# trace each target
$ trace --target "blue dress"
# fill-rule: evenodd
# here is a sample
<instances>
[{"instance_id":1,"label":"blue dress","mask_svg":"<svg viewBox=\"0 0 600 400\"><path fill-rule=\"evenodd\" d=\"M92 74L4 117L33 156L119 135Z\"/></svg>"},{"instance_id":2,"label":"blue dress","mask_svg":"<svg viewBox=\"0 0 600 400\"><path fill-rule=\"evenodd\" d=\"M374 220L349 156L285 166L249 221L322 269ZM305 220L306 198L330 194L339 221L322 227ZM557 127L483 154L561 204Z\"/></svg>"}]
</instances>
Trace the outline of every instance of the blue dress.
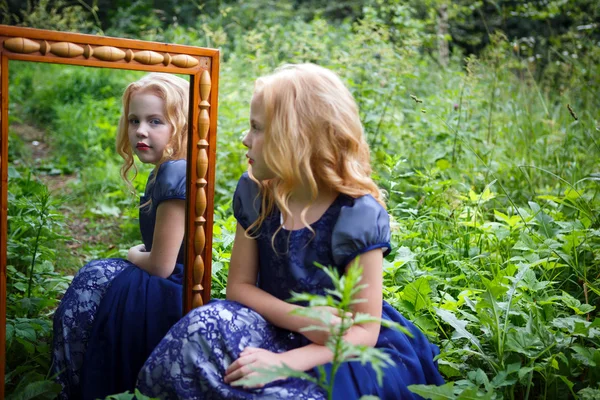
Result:
<instances>
[{"instance_id":1,"label":"blue dress","mask_svg":"<svg viewBox=\"0 0 600 400\"><path fill-rule=\"evenodd\" d=\"M53 372L63 387L60 399L94 399L134 389L137 375L147 357L173 324L181 318L182 314L183 245L180 250L174 272L166 279L151 275L126 260L118 258L95 260L82 267L71 283L54 315ZM140 209L139 217L141 234L146 250L151 251L158 204L169 199L185 199L186 189L186 160L176 160L163 163L159 168L155 180L150 176L143 196L140 201L141 205L152 199L151 205Z\"/></svg>"},{"instance_id":2,"label":"blue dress","mask_svg":"<svg viewBox=\"0 0 600 400\"><path fill-rule=\"evenodd\" d=\"M138 388L146 395L167 399L325 399L325 392L313 383L295 377L273 382L260 389L245 389L228 385L223 380L227 367L238 358L243 349L249 346L262 348L275 352L284 352L310 343L304 336L274 326L253 310L236 302L219 300L193 310L173 327L148 358L138 377ZM312 224L316 237L307 228L293 231L281 230L275 240L275 252L270 240L280 224L280 212L276 209L265 220L258 233L259 271L257 286L280 299L287 300L291 291L323 294L326 288L333 288L330 280L321 269L315 267L314 262L334 266L342 273L348 263L358 255L372 249L383 248L386 254L390 249L389 215L370 194L356 199L340 194L319 220ZM378 386L375 373L370 366L354 362L344 363L336 375L334 391L335 399L352 400L368 394L376 395L383 399L417 399L406 387L412 384L442 384L443 380L433 360L438 351L417 328L384 301L382 318L400 323L409 329L415 337L411 338L400 332L382 327L376 346L388 353L395 362L395 366L386 368L382 387ZM242 227L247 228L257 218L260 205L257 186L245 173L238 184L233 201L234 214ZM316 368L309 372L316 375Z\"/></svg>"}]
</instances>

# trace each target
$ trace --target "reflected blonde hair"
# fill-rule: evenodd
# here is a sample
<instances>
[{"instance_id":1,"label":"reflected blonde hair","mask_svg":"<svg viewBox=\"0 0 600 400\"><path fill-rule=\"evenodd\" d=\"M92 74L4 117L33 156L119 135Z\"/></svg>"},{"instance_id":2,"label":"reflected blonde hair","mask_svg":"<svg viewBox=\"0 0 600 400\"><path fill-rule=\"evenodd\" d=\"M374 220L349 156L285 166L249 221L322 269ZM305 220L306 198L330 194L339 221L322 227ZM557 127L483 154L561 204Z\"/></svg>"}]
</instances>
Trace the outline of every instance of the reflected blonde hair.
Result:
<instances>
[{"instance_id":1,"label":"reflected blonde hair","mask_svg":"<svg viewBox=\"0 0 600 400\"><path fill-rule=\"evenodd\" d=\"M266 164L276 177L259 183L252 175L252 166L249 167L249 176L259 184L262 196L262 207L258 219L248 228L247 233L260 226L276 205L284 213L290 213L288 205L292 191L299 187L307 187L310 191L311 202L317 198L319 185L356 198L370 193L385 208L380 190L371 178L370 151L364 135L356 103L350 92L335 73L325 68L312 64L299 64L281 66L272 74L256 80L254 96L261 96L265 111L265 139L262 152ZM304 225L310 228L305 219L308 206L301 212L301 219Z\"/></svg>"},{"instance_id":2,"label":"reflected blonde hair","mask_svg":"<svg viewBox=\"0 0 600 400\"><path fill-rule=\"evenodd\" d=\"M164 101L166 122L170 125L172 134L169 142L166 147L161 159L155 166L154 171L158 171L161 164L167 161L187 158L188 117L189 109L189 82L179 77L164 73L151 73L128 85L122 97L123 111L120 118L116 142L116 149L119 155L125 160L121 168L121 176L133 190L131 182L137 174L137 168L134 161L132 146L129 140L128 131L129 123L128 118L130 101L133 95L141 93L150 93L156 95ZM133 167L134 173L133 177L129 180L128 173Z\"/></svg>"}]
</instances>

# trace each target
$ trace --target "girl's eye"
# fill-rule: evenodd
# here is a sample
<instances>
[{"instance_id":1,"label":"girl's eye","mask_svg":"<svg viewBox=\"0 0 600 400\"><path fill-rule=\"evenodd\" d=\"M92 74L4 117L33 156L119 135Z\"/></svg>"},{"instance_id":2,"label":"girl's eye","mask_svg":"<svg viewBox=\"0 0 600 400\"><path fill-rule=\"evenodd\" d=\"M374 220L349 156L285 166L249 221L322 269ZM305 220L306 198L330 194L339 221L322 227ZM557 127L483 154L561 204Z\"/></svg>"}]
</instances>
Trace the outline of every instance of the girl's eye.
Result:
<instances>
[{"instance_id":1,"label":"girl's eye","mask_svg":"<svg viewBox=\"0 0 600 400\"><path fill-rule=\"evenodd\" d=\"M159 119L154 119L150 120L150 123L153 124L157 125L162 124L162 121Z\"/></svg>"},{"instance_id":2,"label":"girl's eye","mask_svg":"<svg viewBox=\"0 0 600 400\"><path fill-rule=\"evenodd\" d=\"M138 119L134 118L130 118L129 121L130 124L137 124L139 123Z\"/></svg>"}]
</instances>

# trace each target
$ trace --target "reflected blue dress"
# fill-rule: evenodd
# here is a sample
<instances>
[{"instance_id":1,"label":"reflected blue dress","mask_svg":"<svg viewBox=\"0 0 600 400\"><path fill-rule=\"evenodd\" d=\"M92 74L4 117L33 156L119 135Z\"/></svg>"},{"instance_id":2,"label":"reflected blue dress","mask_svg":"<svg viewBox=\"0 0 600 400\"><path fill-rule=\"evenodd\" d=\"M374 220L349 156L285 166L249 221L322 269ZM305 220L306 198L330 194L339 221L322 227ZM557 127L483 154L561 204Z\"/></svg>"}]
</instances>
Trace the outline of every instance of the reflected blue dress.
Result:
<instances>
[{"instance_id":1,"label":"reflected blue dress","mask_svg":"<svg viewBox=\"0 0 600 400\"><path fill-rule=\"evenodd\" d=\"M126 260L117 258L92 261L80 269L64 296L54 315L53 372L63 387L60 399L93 399L134 389L137 375L147 357L173 324L182 317L183 249L182 245L174 272L166 279L151 275ZM141 235L147 251L151 251L157 208L162 201L173 199L185 199L186 189L186 160L176 160L163 163L159 168L155 180L150 176L140 203L144 204L151 198L151 205L140 210L139 218Z\"/></svg>"},{"instance_id":2,"label":"reflected blue dress","mask_svg":"<svg viewBox=\"0 0 600 400\"><path fill-rule=\"evenodd\" d=\"M324 391L315 384L296 378L290 378L273 382L260 389L245 389L228 385L223 380L226 368L238 358L243 349L249 346L262 348L275 352L284 352L311 343L302 335L279 328L268 322L255 311L236 302L219 300L193 310L174 326L154 350L143 367L138 378L138 387L145 395L167 399L326 399ZM315 266L314 262L337 267L341 273L357 255L381 247L387 255L390 250L389 216L383 207L370 195L355 198L340 194L319 220L312 224L316 237L307 228L293 231L281 230L275 238L275 252L270 239L280 225L280 212L276 209L265 220L258 233L259 271L257 286L284 301L290 297L290 291L324 294L326 288L332 288L331 281L323 271ZM375 373L370 366L354 362L344 363L336 375L334 391L335 399L352 400L368 394L379 396L381 400L419 398L406 389L410 384L442 384L443 380L433 359L439 352L415 326L384 301L382 318L400 323L409 329L415 337L411 338L400 332L382 327L376 346L388 353L395 362L395 366L386 368L382 387L378 386ZM238 184L233 200L234 215L243 228L248 228L257 217L260 204L257 185L244 173ZM309 372L316 376L316 368Z\"/></svg>"}]
</instances>

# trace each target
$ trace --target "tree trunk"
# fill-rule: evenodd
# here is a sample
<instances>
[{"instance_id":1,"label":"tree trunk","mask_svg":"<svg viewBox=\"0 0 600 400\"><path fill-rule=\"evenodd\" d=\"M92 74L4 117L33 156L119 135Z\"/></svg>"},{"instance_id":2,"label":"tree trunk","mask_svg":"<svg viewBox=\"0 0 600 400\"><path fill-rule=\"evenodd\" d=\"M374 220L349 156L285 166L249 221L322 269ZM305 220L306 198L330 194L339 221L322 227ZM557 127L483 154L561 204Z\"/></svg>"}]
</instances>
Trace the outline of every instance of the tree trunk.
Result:
<instances>
[{"instance_id":1,"label":"tree trunk","mask_svg":"<svg viewBox=\"0 0 600 400\"><path fill-rule=\"evenodd\" d=\"M441 4L437 11L438 13L438 25L437 29L438 45L438 55L440 64L445 67L449 64L449 49L448 42L445 37L449 34L448 12L448 8L447 4Z\"/></svg>"}]
</instances>

